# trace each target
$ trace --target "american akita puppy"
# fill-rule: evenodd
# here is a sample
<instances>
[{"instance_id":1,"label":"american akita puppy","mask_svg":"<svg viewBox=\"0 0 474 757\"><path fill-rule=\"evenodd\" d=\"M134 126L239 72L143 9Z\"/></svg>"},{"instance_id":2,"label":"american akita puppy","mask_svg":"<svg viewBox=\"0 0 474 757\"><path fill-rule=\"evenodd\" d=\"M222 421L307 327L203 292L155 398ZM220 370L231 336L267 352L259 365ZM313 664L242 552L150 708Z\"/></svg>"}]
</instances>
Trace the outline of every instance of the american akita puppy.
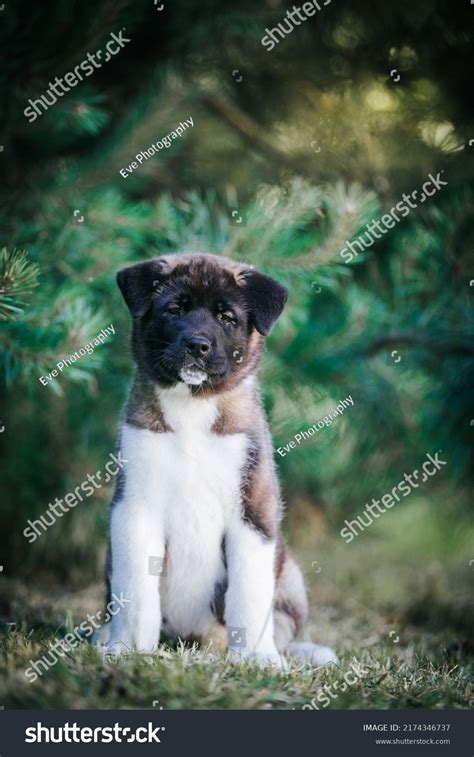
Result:
<instances>
[{"instance_id":1,"label":"american akita puppy","mask_svg":"<svg viewBox=\"0 0 474 757\"><path fill-rule=\"evenodd\" d=\"M226 628L230 655L285 667L282 651L320 665L337 659L330 649L310 644L291 644L307 617L308 607L302 574L285 546L280 531L282 506L269 431L259 396L255 373L264 348L264 340L286 303L288 292L282 285L248 265L207 254L180 254L151 259L121 270L116 279L133 319L133 353L138 368L121 426L120 449L127 464L121 472L111 508L108 577L109 591L132 600L113 619L107 650L111 653L130 650L154 652L163 633L168 637L206 640L214 637L216 628Z\"/></svg>"}]
</instances>

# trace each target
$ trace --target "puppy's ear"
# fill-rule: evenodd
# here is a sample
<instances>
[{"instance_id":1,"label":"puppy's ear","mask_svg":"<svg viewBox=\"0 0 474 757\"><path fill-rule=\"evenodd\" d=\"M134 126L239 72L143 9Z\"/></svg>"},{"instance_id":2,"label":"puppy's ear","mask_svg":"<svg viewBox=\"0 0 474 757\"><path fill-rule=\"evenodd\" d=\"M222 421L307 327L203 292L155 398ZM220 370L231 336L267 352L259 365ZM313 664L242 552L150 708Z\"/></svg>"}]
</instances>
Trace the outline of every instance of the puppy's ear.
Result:
<instances>
[{"instance_id":1,"label":"puppy's ear","mask_svg":"<svg viewBox=\"0 0 474 757\"><path fill-rule=\"evenodd\" d=\"M117 283L131 314L133 319L141 318L150 308L152 296L157 287L164 281L171 271L171 267L169 263L166 259L155 258L124 268L117 273Z\"/></svg>"},{"instance_id":2,"label":"puppy's ear","mask_svg":"<svg viewBox=\"0 0 474 757\"><path fill-rule=\"evenodd\" d=\"M270 277L253 270L247 270L240 276L244 283L244 289L250 310L251 319L258 332L264 336L269 334L275 322L280 315L284 307L288 297L288 289Z\"/></svg>"}]
</instances>

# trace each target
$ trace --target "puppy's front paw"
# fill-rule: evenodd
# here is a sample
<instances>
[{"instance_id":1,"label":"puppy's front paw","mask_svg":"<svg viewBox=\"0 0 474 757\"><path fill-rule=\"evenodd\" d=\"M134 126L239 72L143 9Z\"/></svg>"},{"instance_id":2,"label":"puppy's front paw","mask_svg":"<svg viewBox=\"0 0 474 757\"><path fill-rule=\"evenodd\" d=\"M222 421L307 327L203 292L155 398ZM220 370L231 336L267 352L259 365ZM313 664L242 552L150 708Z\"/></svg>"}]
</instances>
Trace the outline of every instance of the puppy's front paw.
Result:
<instances>
[{"instance_id":1,"label":"puppy's front paw","mask_svg":"<svg viewBox=\"0 0 474 757\"><path fill-rule=\"evenodd\" d=\"M289 666L285 658L276 651L271 653L265 653L257 652L250 656L250 659L255 661L261 668L271 666L277 670L284 671L289 671Z\"/></svg>"},{"instance_id":2,"label":"puppy's front paw","mask_svg":"<svg viewBox=\"0 0 474 757\"><path fill-rule=\"evenodd\" d=\"M131 653L132 650L125 644L119 640L118 642L113 642L104 647L102 654L104 661L109 662L116 662L119 658Z\"/></svg>"},{"instance_id":3,"label":"puppy's front paw","mask_svg":"<svg viewBox=\"0 0 474 757\"><path fill-rule=\"evenodd\" d=\"M329 647L314 644L310 642L292 642L285 650L290 657L297 659L304 664L308 664L314 667L320 667L333 664L337 665L339 662L338 658L334 651Z\"/></svg>"},{"instance_id":4,"label":"puppy's front paw","mask_svg":"<svg viewBox=\"0 0 474 757\"><path fill-rule=\"evenodd\" d=\"M287 671L289 668L288 664L284 657L278 653L277 649L267 652L253 652L249 653L243 652L240 650L229 650L229 659L241 663L249 662L253 662L262 668L271 667L281 671Z\"/></svg>"}]
</instances>

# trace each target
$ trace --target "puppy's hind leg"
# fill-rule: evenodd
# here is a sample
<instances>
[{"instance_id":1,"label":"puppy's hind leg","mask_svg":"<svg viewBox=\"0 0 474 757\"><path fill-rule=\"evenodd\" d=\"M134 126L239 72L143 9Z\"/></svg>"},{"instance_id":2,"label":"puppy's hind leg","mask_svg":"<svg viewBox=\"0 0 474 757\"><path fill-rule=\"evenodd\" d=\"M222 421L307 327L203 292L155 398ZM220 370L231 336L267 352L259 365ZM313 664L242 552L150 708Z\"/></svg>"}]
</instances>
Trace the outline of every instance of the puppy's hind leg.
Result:
<instances>
[{"instance_id":1,"label":"puppy's hind leg","mask_svg":"<svg viewBox=\"0 0 474 757\"><path fill-rule=\"evenodd\" d=\"M283 566L277 582L276 599L274 609L275 642L278 650L288 657L296 659L303 664L308 664L315 667L338 663L338 658L331 648L307 642L297 642L293 640L301 630L308 616L308 602L302 574L300 569L294 559L289 553L285 552Z\"/></svg>"}]
</instances>

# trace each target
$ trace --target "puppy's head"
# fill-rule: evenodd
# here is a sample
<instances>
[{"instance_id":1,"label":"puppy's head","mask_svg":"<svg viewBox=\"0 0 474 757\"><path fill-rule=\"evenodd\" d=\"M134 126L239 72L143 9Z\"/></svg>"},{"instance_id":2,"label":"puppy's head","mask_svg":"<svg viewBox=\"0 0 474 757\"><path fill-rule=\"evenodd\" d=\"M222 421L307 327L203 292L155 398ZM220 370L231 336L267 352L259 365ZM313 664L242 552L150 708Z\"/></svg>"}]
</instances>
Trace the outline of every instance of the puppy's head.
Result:
<instances>
[{"instance_id":1,"label":"puppy's head","mask_svg":"<svg viewBox=\"0 0 474 757\"><path fill-rule=\"evenodd\" d=\"M183 382L207 394L212 391L221 391L236 385L255 368L262 352L263 337L267 335L284 307L288 294L287 289L271 278L254 270L249 266L207 254L181 254L151 259L123 269L117 274L117 281L134 321L133 349L139 368L155 381L165 386Z\"/></svg>"}]
</instances>

